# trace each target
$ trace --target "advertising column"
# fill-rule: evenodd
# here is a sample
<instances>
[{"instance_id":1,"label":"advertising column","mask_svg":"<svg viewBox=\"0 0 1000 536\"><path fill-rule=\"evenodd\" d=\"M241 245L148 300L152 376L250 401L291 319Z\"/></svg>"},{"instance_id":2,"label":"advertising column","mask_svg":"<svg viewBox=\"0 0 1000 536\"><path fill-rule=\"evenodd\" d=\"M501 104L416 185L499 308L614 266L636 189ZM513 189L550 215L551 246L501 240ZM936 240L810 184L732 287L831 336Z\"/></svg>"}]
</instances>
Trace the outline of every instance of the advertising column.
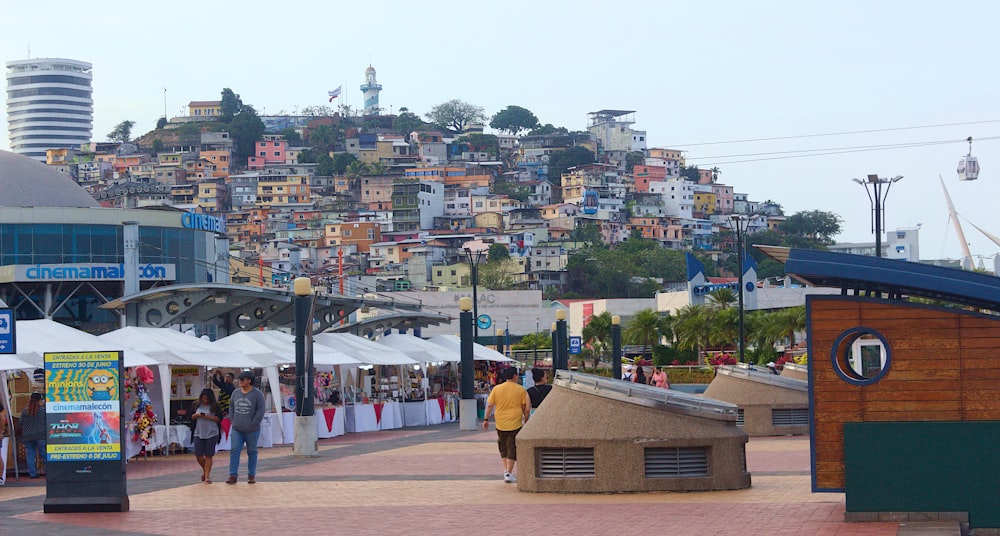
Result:
<instances>
[{"instance_id":1,"label":"advertising column","mask_svg":"<svg viewBox=\"0 0 1000 536\"><path fill-rule=\"evenodd\" d=\"M104 512L129 511L129 504L126 489L124 448L125 424L121 417L122 379L122 352L79 352L75 353L48 353L44 355L45 375L47 436L46 451L47 491L43 512Z\"/></svg>"}]
</instances>

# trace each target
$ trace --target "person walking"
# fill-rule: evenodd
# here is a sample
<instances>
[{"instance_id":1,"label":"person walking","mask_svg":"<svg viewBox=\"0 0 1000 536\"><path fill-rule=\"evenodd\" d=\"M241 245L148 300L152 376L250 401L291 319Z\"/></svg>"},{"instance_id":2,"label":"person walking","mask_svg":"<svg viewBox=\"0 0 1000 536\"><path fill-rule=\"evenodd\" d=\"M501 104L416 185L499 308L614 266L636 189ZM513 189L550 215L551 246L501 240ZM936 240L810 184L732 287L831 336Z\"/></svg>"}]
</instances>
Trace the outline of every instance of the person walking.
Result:
<instances>
[{"instance_id":1,"label":"person walking","mask_svg":"<svg viewBox=\"0 0 1000 536\"><path fill-rule=\"evenodd\" d=\"M239 388L234 390L230 399L231 439L231 445L228 484L235 484L237 481L240 457L243 446L246 443L247 453L247 484L254 484L258 457L257 444L261 423L263 419L265 410L265 400L262 392L253 386L253 375L248 371L243 371L237 377Z\"/></svg>"},{"instance_id":2,"label":"person walking","mask_svg":"<svg viewBox=\"0 0 1000 536\"><path fill-rule=\"evenodd\" d=\"M662 370L662 366L656 366L654 371L651 375L650 382L651 385L655 385L657 387L669 389L670 387L668 376L666 372Z\"/></svg>"},{"instance_id":3,"label":"person walking","mask_svg":"<svg viewBox=\"0 0 1000 536\"><path fill-rule=\"evenodd\" d=\"M552 389L551 385L547 384L547 377L544 369L537 368L532 368L532 375L534 386L526 390L531 403L531 412L532 415Z\"/></svg>"},{"instance_id":4,"label":"person walking","mask_svg":"<svg viewBox=\"0 0 1000 536\"><path fill-rule=\"evenodd\" d=\"M513 473L516 460L516 437L523 425L529 419L531 407L529 397L525 389L517 383L518 374L516 368L511 367L503 371L504 382L494 387L488 396L483 425L484 430L488 430L490 415L495 415L499 451L504 467L504 482L516 484L517 480Z\"/></svg>"},{"instance_id":5,"label":"person walking","mask_svg":"<svg viewBox=\"0 0 1000 536\"><path fill-rule=\"evenodd\" d=\"M30 478L35 479L40 477L37 467L37 457L40 453L44 460L47 434L46 413L42 394L36 392L31 395L28 405L21 413L19 423L21 431L21 442L25 446L28 469Z\"/></svg>"},{"instance_id":6,"label":"person walking","mask_svg":"<svg viewBox=\"0 0 1000 536\"><path fill-rule=\"evenodd\" d=\"M9 417L4 407L0 406L0 470L0 486L5 486L6 470L6 464L10 433Z\"/></svg>"},{"instance_id":7,"label":"person walking","mask_svg":"<svg viewBox=\"0 0 1000 536\"><path fill-rule=\"evenodd\" d=\"M232 373L226 373L223 375L222 370L217 368L213 373L213 383L219 388L220 392L218 399L218 403L224 415L229 412L230 398L236 387L234 383L234 378Z\"/></svg>"},{"instance_id":8,"label":"person walking","mask_svg":"<svg viewBox=\"0 0 1000 536\"><path fill-rule=\"evenodd\" d=\"M210 475L213 464L213 459L216 447L221 437L220 423L222 418L221 410L212 389L206 388L201 392L198 400L193 403L190 412L193 425L193 434L194 452L197 461L203 472L201 477L202 481L208 484L212 483Z\"/></svg>"}]
</instances>

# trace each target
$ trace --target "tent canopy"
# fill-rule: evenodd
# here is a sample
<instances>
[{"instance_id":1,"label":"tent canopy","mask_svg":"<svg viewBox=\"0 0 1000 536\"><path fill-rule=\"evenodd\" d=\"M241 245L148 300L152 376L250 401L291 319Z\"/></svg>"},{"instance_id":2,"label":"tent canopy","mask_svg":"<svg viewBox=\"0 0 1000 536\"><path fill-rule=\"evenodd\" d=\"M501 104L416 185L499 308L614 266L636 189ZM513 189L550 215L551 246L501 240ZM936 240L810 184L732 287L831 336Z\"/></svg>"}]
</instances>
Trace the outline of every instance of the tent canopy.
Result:
<instances>
[{"instance_id":1,"label":"tent canopy","mask_svg":"<svg viewBox=\"0 0 1000 536\"><path fill-rule=\"evenodd\" d=\"M494 350L488 348L477 343L473 343L473 354L474 360L501 362L512 362L513 360ZM453 335L438 335L428 339L428 342L439 345L457 352L461 353L461 339Z\"/></svg>"},{"instance_id":2,"label":"tent canopy","mask_svg":"<svg viewBox=\"0 0 1000 536\"><path fill-rule=\"evenodd\" d=\"M460 352L451 349L408 334L390 334L381 338L378 342L402 352L411 358L423 363L437 362L441 361L456 362L460 361Z\"/></svg>"},{"instance_id":3,"label":"tent canopy","mask_svg":"<svg viewBox=\"0 0 1000 536\"><path fill-rule=\"evenodd\" d=\"M416 360L412 359L402 352L355 335L344 333L322 333L314 335L314 342L343 351L352 357L363 363L373 365L411 365L418 364Z\"/></svg>"},{"instance_id":4,"label":"tent canopy","mask_svg":"<svg viewBox=\"0 0 1000 536\"><path fill-rule=\"evenodd\" d=\"M17 352L14 357L33 365L30 369L43 367L43 355L47 352L124 351L124 367L158 364L156 359L134 348L78 330L70 326L46 319L38 320L22 320L16 322L16 332Z\"/></svg>"},{"instance_id":5,"label":"tent canopy","mask_svg":"<svg viewBox=\"0 0 1000 536\"><path fill-rule=\"evenodd\" d=\"M295 339L293 335L277 330L267 330L263 331L249 331L239 332L216 341L212 343L226 350L242 352L258 360L267 360L278 365L294 364L296 360L295 351ZM313 342L313 365L333 366L340 365L357 365L361 363L344 352Z\"/></svg>"},{"instance_id":6,"label":"tent canopy","mask_svg":"<svg viewBox=\"0 0 1000 536\"><path fill-rule=\"evenodd\" d=\"M153 328L129 326L101 335L100 339L105 339L146 353L163 364L239 368L254 368L264 366L271 363L261 363L242 353L233 351L225 351L210 342L166 328Z\"/></svg>"}]
</instances>

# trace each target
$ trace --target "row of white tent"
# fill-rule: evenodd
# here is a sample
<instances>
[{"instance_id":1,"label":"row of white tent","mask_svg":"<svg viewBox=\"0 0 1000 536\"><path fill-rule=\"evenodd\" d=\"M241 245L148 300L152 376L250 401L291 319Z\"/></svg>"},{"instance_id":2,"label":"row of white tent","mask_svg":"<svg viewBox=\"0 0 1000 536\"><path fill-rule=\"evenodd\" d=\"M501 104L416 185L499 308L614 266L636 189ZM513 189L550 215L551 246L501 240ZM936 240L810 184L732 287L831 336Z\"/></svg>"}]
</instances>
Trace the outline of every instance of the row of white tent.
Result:
<instances>
[{"instance_id":1,"label":"row of white tent","mask_svg":"<svg viewBox=\"0 0 1000 536\"><path fill-rule=\"evenodd\" d=\"M158 368L163 408L169 408L170 366L192 366L247 369L262 368L267 376L276 412L281 413L277 367L295 364L294 336L275 330L240 332L213 342L166 328L127 327L98 336L93 335L50 320L31 320L16 322L16 354L0 355L0 397L10 417L9 397L7 392L6 371L42 369L44 353L63 352L123 351L125 367L148 366ZM460 361L460 338L450 335L439 335L427 340L404 334L387 335L377 342L346 333L323 333L314 335L313 365L319 367L367 368L376 365L411 366ZM511 361L503 354L474 343L474 360Z\"/></svg>"}]
</instances>

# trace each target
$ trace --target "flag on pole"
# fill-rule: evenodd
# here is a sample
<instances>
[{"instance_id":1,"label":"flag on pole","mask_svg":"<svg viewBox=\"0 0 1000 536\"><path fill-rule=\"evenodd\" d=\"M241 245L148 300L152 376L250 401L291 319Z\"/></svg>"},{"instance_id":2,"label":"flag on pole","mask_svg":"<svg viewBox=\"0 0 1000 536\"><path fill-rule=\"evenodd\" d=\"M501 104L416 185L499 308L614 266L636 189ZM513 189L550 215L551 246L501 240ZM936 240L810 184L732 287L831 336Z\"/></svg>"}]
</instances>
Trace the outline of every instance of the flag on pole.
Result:
<instances>
[{"instance_id":1,"label":"flag on pole","mask_svg":"<svg viewBox=\"0 0 1000 536\"><path fill-rule=\"evenodd\" d=\"M331 102L336 98L340 96L342 90L342 86L338 86L336 89L328 92L329 98L329 102Z\"/></svg>"}]
</instances>

